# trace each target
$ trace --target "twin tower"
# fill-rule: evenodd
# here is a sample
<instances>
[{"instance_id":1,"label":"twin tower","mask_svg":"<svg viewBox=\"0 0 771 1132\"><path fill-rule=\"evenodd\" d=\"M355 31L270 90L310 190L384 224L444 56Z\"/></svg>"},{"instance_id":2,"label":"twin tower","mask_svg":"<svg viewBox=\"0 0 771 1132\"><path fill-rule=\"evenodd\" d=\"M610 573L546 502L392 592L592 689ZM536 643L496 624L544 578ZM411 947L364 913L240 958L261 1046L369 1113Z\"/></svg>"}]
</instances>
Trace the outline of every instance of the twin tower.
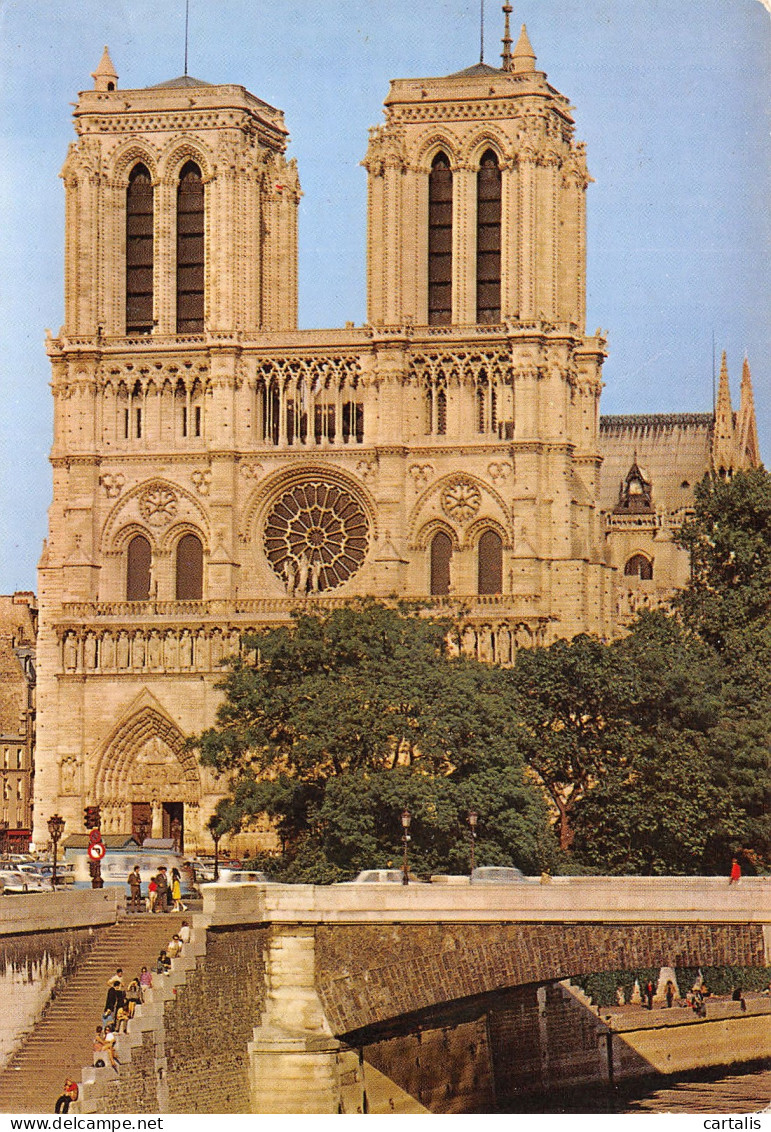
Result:
<instances>
[{"instance_id":1,"label":"twin tower","mask_svg":"<svg viewBox=\"0 0 771 1132\"><path fill-rule=\"evenodd\" d=\"M300 186L281 113L238 85L209 85L186 76L147 89L121 89L107 50L74 112L76 134L62 172L66 195L65 325L48 343L55 402L54 489L49 536L40 566L39 713L35 816L38 841L54 809L78 830L83 803L99 804L105 832L180 832L186 845L204 844L203 825L223 789L184 747L184 738L213 723L221 658L234 652L245 630L286 621L297 606L327 609L356 595L421 599L460 616L462 648L483 659L509 663L519 647L581 632L613 633L615 572L606 561L599 507L599 399L605 342L585 334L585 191L590 180L568 103L539 70L524 27L514 50L506 30L502 68L481 64L445 77L394 81L385 104L385 122L372 130L364 164L368 175L367 324L357 329L297 329L297 239Z\"/></svg>"}]
</instances>

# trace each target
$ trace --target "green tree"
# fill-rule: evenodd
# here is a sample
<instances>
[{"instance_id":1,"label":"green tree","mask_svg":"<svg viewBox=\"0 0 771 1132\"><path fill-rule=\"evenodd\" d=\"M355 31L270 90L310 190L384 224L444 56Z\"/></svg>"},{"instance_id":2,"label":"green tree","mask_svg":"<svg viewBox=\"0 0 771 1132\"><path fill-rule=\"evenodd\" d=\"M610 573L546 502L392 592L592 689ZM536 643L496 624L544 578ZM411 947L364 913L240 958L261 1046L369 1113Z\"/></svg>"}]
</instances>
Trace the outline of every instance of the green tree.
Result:
<instances>
[{"instance_id":1,"label":"green tree","mask_svg":"<svg viewBox=\"0 0 771 1132\"><path fill-rule=\"evenodd\" d=\"M615 667L612 648L598 639L580 634L569 642L560 639L549 647L519 651L514 668L505 677L510 685L512 710L521 719L522 731L520 742L526 761L543 786L559 815L559 846L564 851L569 850L573 840L572 815L580 800L585 797L595 783L621 756L625 740L628 694L626 674Z\"/></svg>"},{"instance_id":2,"label":"green tree","mask_svg":"<svg viewBox=\"0 0 771 1132\"><path fill-rule=\"evenodd\" d=\"M719 867L735 836L739 813L721 779L720 765L712 750L711 735L721 716L723 687L721 666L711 649L664 612L643 613L626 637L608 647L614 670L623 674L626 700L617 707L623 720L623 740L614 759L606 761L604 772L576 807L574 852L584 863L614 872L635 873L703 872Z\"/></svg>"},{"instance_id":3,"label":"green tree","mask_svg":"<svg viewBox=\"0 0 771 1132\"><path fill-rule=\"evenodd\" d=\"M690 553L692 574L690 582L674 599L673 605L685 623L720 652L727 651L732 654L749 644L747 637L768 628L771 621L771 476L763 467L739 472L727 479L710 474L695 488L694 515L683 524L677 540Z\"/></svg>"},{"instance_id":4,"label":"green tree","mask_svg":"<svg viewBox=\"0 0 771 1132\"><path fill-rule=\"evenodd\" d=\"M369 601L343 607L323 616L298 614L290 626L264 631L243 640L247 655L232 659L221 686L226 694L213 727L193 741L203 763L230 777L230 794L217 811L234 831L264 813L273 819L288 857L301 862L304 877L312 858L314 875L328 880L361 867L381 865L398 850L401 834L400 812L406 806L415 810L413 849L420 869L446 868L461 860L466 812L475 806L497 857L532 863L546 852L545 809L534 785L527 783L517 745L520 731L498 669L447 653L448 624Z\"/></svg>"},{"instance_id":5,"label":"green tree","mask_svg":"<svg viewBox=\"0 0 771 1132\"><path fill-rule=\"evenodd\" d=\"M692 581L676 596L672 607L685 624L712 646L723 667L723 699L720 718L710 739L724 790L730 793L742 818L737 824L737 849L744 849L746 857L771 864L771 624L771 476L763 467L739 472L727 479L710 475L696 488L694 515L681 529L679 541L691 553Z\"/></svg>"}]
</instances>

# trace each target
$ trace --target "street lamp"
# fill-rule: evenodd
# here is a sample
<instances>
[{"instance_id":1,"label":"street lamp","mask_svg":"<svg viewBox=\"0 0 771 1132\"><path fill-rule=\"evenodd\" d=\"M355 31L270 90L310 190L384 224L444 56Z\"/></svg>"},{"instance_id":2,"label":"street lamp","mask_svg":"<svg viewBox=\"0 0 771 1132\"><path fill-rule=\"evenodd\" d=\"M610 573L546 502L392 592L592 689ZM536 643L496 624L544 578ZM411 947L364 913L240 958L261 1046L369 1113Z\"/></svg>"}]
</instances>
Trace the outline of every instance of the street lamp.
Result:
<instances>
[{"instance_id":1,"label":"street lamp","mask_svg":"<svg viewBox=\"0 0 771 1132\"><path fill-rule=\"evenodd\" d=\"M468 822L470 829L470 851L471 873L473 873L475 866L475 849L476 831L478 816L476 812L473 810L468 813Z\"/></svg>"},{"instance_id":2,"label":"street lamp","mask_svg":"<svg viewBox=\"0 0 771 1132\"><path fill-rule=\"evenodd\" d=\"M58 814L54 814L49 819L47 824L53 845L53 859L52 888L55 890L57 882L57 851L58 843L61 838L64 829L65 823L64 819Z\"/></svg>"},{"instance_id":3,"label":"street lamp","mask_svg":"<svg viewBox=\"0 0 771 1132\"><path fill-rule=\"evenodd\" d=\"M215 813L210 819L208 823L208 828L214 844L215 853L214 854L214 881L219 880L219 861L218 846L223 833L219 825L219 819Z\"/></svg>"},{"instance_id":4,"label":"street lamp","mask_svg":"<svg viewBox=\"0 0 771 1132\"><path fill-rule=\"evenodd\" d=\"M411 817L409 811L405 809L401 815L401 820L403 828L403 853L402 884L406 886L409 882L408 863L408 843L410 839L409 832Z\"/></svg>"}]
</instances>

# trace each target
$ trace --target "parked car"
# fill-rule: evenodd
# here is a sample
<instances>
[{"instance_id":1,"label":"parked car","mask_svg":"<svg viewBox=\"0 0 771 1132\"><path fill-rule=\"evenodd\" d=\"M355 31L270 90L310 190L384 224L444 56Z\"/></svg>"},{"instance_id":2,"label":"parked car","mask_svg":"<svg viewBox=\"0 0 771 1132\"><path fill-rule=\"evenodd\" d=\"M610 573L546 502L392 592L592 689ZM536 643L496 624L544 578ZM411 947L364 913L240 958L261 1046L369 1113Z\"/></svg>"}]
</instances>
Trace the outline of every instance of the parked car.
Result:
<instances>
[{"instance_id":1,"label":"parked car","mask_svg":"<svg viewBox=\"0 0 771 1132\"><path fill-rule=\"evenodd\" d=\"M195 877L195 883L198 885L202 883L211 882L214 878L214 870L213 859L209 860L198 857L190 859L189 863L194 871Z\"/></svg>"},{"instance_id":2,"label":"parked car","mask_svg":"<svg viewBox=\"0 0 771 1132\"><path fill-rule=\"evenodd\" d=\"M50 886L46 886L40 881L20 871L8 869L0 870L0 880L2 880L3 892L7 894L24 894L38 892L50 891Z\"/></svg>"},{"instance_id":3,"label":"parked car","mask_svg":"<svg viewBox=\"0 0 771 1132\"><path fill-rule=\"evenodd\" d=\"M75 882L75 878L74 873L71 867L65 864L57 864L57 882L56 887L73 886ZM39 866L39 872L45 881L52 883L53 871L53 865L48 863L44 863Z\"/></svg>"},{"instance_id":4,"label":"parked car","mask_svg":"<svg viewBox=\"0 0 771 1132\"><path fill-rule=\"evenodd\" d=\"M482 866L474 869L470 875L470 884L496 884L529 883L520 869L513 867L491 866Z\"/></svg>"},{"instance_id":5,"label":"parked car","mask_svg":"<svg viewBox=\"0 0 771 1132\"><path fill-rule=\"evenodd\" d=\"M272 883L268 877L262 872L227 868L219 868L219 878L217 882L211 880L202 883L207 884L215 883L232 885L257 884Z\"/></svg>"}]
</instances>

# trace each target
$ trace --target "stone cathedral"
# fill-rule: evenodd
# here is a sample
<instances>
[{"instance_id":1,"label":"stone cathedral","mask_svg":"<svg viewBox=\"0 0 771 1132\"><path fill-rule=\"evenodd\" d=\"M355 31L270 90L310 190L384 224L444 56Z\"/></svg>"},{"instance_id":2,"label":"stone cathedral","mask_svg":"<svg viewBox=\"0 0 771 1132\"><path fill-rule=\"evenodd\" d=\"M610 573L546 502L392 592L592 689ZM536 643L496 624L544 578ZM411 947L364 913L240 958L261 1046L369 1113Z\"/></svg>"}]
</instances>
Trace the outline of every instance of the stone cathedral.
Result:
<instances>
[{"instance_id":1,"label":"stone cathedral","mask_svg":"<svg viewBox=\"0 0 771 1132\"><path fill-rule=\"evenodd\" d=\"M740 411L732 411L725 365L716 413L599 418L605 338L585 332L585 193L591 180L568 102L540 72L525 27L513 46L507 4L501 68L480 64L445 77L393 81L368 147L367 323L322 331L297 329L297 221L300 185L282 113L238 85L211 85L186 76L145 89L122 89L107 50L74 111L75 135L62 171L66 197L65 325L47 341L56 411L49 535L39 567L38 714L35 831L42 845L49 814L60 811L70 832L81 829L83 805L100 804L103 830L168 836L176 824L187 848L209 844L203 826L225 788L184 747L184 739L214 722L222 658L236 651L243 631L285 621L298 605L326 609L360 595L413 597L462 616L464 649L482 659L508 664L518 648L586 632L610 637L639 604L653 604L687 576L687 563L671 537L707 469L731 469L758 463L750 374L745 364Z\"/></svg>"}]
</instances>

